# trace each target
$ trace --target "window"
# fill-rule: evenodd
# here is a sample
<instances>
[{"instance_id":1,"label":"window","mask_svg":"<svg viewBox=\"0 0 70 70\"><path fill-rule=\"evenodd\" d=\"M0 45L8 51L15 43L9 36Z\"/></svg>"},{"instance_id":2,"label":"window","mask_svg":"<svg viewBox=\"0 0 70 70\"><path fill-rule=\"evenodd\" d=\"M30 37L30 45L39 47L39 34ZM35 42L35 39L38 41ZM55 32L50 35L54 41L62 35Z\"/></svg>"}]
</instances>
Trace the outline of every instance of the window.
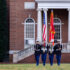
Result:
<instances>
[{"instance_id":1,"label":"window","mask_svg":"<svg viewBox=\"0 0 70 70\"><path fill-rule=\"evenodd\" d=\"M26 20L26 23L34 23L34 20L30 18Z\"/></svg>"},{"instance_id":2,"label":"window","mask_svg":"<svg viewBox=\"0 0 70 70\"><path fill-rule=\"evenodd\" d=\"M61 20L58 18L54 18L54 21L55 33L54 39L57 40L61 41L62 40L61 37Z\"/></svg>"},{"instance_id":3,"label":"window","mask_svg":"<svg viewBox=\"0 0 70 70\"><path fill-rule=\"evenodd\" d=\"M55 29L55 33L56 31L55 35L55 39L60 39L60 25L54 25Z\"/></svg>"},{"instance_id":4,"label":"window","mask_svg":"<svg viewBox=\"0 0 70 70\"><path fill-rule=\"evenodd\" d=\"M35 41L35 24L34 19L30 18L28 18L25 20L24 29L24 40L25 48L27 48L29 44L33 44Z\"/></svg>"},{"instance_id":5,"label":"window","mask_svg":"<svg viewBox=\"0 0 70 70\"><path fill-rule=\"evenodd\" d=\"M34 38L34 24L28 23L26 25L26 38L30 39L33 38Z\"/></svg>"}]
</instances>

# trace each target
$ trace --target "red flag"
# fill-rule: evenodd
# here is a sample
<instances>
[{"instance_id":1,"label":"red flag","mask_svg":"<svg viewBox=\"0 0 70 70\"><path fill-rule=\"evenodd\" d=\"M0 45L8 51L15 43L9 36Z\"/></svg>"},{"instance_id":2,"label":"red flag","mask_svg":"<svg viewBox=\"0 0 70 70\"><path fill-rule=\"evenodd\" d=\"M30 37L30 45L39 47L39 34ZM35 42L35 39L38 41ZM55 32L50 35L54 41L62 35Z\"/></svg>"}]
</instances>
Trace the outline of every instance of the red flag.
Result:
<instances>
[{"instance_id":1,"label":"red flag","mask_svg":"<svg viewBox=\"0 0 70 70\"><path fill-rule=\"evenodd\" d=\"M53 42L53 46L54 44L54 39L55 31L54 26L54 22L53 17L54 19L53 14L53 10L51 10L50 22L50 26L49 37L49 42Z\"/></svg>"}]
</instances>

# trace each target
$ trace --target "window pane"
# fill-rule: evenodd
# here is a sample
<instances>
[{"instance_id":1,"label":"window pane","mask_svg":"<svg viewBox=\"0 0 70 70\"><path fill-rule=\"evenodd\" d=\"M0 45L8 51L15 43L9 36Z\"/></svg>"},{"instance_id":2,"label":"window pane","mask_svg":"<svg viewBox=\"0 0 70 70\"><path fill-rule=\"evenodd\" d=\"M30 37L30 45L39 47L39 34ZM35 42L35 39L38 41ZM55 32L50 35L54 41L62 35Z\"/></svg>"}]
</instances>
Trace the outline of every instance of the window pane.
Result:
<instances>
[{"instance_id":1,"label":"window pane","mask_svg":"<svg viewBox=\"0 0 70 70\"><path fill-rule=\"evenodd\" d=\"M54 18L54 23L60 23L60 19L56 18Z\"/></svg>"},{"instance_id":2,"label":"window pane","mask_svg":"<svg viewBox=\"0 0 70 70\"><path fill-rule=\"evenodd\" d=\"M26 38L34 38L34 24L26 24Z\"/></svg>"},{"instance_id":3,"label":"window pane","mask_svg":"<svg viewBox=\"0 0 70 70\"><path fill-rule=\"evenodd\" d=\"M60 39L60 25L54 25L55 29L55 37L54 35L55 40Z\"/></svg>"},{"instance_id":4,"label":"window pane","mask_svg":"<svg viewBox=\"0 0 70 70\"><path fill-rule=\"evenodd\" d=\"M33 19L30 18L26 20L26 23L33 23L34 22Z\"/></svg>"}]
</instances>

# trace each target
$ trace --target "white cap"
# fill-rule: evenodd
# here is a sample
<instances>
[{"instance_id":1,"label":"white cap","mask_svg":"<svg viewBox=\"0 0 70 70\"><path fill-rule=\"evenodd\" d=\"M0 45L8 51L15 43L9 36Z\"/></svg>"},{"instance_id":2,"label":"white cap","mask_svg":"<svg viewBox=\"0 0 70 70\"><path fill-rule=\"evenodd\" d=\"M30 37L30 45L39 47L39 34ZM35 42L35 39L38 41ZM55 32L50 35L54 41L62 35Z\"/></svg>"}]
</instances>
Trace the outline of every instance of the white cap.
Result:
<instances>
[{"instance_id":1,"label":"white cap","mask_svg":"<svg viewBox=\"0 0 70 70\"><path fill-rule=\"evenodd\" d=\"M35 41L40 41L38 39Z\"/></svg>"}]
</instances>

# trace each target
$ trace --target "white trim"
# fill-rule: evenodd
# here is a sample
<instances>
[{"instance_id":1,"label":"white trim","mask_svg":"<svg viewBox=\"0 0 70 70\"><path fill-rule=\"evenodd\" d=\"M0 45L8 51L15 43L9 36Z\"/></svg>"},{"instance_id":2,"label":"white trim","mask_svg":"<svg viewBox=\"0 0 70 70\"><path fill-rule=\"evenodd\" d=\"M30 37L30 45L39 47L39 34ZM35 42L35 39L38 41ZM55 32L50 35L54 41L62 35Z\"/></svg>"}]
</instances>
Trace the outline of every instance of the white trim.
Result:
<instances>
[{"instance_id":1,"label":"white trim","mask_svg":"<svg viewBox=\"0 0 70 70\"><path fill-rule=\"evenodd\" d=\"M24 24L26 23L22 23L20 24ZM36 22L35 24L37 24ZM63 22L62 24L64 24Z\"/></svg>"},{"instance_id":2,"label":"white trim","mask_svg":"<svg viewBox=\"0 0 70 70\"><path fill-rule=\"evenodd\" d=\"M60 23L53 23L56 25L56 24L60 25ZM65 23L61 23L63 25ZM48 24L50 24L49 22Z\"/></svg>"},{"instance_id":3,"label":"white trim","mask_svg":"<svg viewBox=\"0 0 70 70\"><path fill-rule=\"evenodd\" d=\"M37 40L40 42L42 42L42 12L41 14L42 9L37 9L38 13L37 11L37 24L38 22L37 27Z\"/></svg>"},{"instance_id":4,"label":"white trim","mask_svg":"<svg viewBox=\"0 0 70 70\"><path fill-rule=\"evenodd\" d=\"M59 40L61 44L62 40L62 28L61 30L62 24L60 22L59 26L60 24L60 39L57 39L58 42ZM57 23L53 24L58 26L58 23L56 24Z\"/></svg>"},{"instance_id":5,"label":"white trim","mask_svg":"<svg viewBox=\"0 0 70 70\"><path fill-rule=\"evenodd\" d=\"M49 9L47 8L51 9L53 8L54 9L66 9L70 8L70 0L35 0L38 4L38 9L43 9L41 8L46 9L46 8Z\"/></svg>"},{"instance_id":6,"label":"white trim","mask_svg":"<svg viewBox=\"0 0 70 70\"><path fill-rule=\"evenodd\" d=\"M60 22L61 24L61 22L60 18L55 18L53 19L58 19Z\"/></svg>"},{"instance_id":7,"label":"white trim","mask_svg":"<svg viewBox=\"0 0 70 70\"><path fill-rule=\"evenodd\" d=\"M33 18L29 17L30 18L26 18L23 24L24 24L24 49L28 47L26 47L27 45L25 44L25 40L31 40L29 39L34 40L35 43L35 40L35 20ZM34 24L34 38L26 38L26 33L25 35L26 31L26 25L28 24ZM29 19L32 19L34 22L34 23L27 23L25 22Z\"/></svg>"},{"instance_id":8,"label":"white trim","mask_svg":"<svg viewBox=\"0 0 70 70\"><path fill-rule=\"evenodd\" d=\"M61 25L61 23L54 23L54 25Z\"/></svg>"},{"instance_id":9,"label":"white trim","mask_svg":"<svg viewBox=\"0 0 70 70\"><path fill-rule=\"evenodd\" d=\"M24 22L25 24L28 19L32 19L34 22L35 24L35 20L33 18L29 17L30 18L26 18Z\"/></svg>"},{"instance_id":10,"label":"white trim","mask_svg":"<svg viewBox=\"0 0 70 70\"><path fill-rule=\"evenodd\" d=\"M36 2L41 3L46 3L44 2L51 3L70 3L70 0L35 0Z\"/></svg>"},{"instance_id":11,"label":"white trim","mask_svg":"<svg viewBox=\"0 0 70 70\"><path fill-rule=\"evenodd\" d=\"M26 38L24 39L30 40L31 39L35 39L33 38Z\"/></svg>"},{"instance_id":12,"label":"white trim","mask_svg":"<svg viewBox=\"0 0 70 70\"><path fill-rule=\"evenodd\" d=\"M60 43L61 45L62 41L62 24L60 24L60 41L61 39Z\"/></svg>"},{"instance_id":13,"label":"white trim","mask_svg":"<svg viewBox=\"0 0 70 70\"><path fill-rule=\"evenodd\" d=\"M52 9L50 8L57 9L65 9L70 8L70 3L54 3L50 2L52 3L38 3L38 8L45 8L45 9L47 8Z\"/></svg>"},{"instance_id":14,"label":"white trim","mask_svg":"<svg viewBox=\"0 0 70 70\"><path fill-rule=\"evenodd\" d=\"M21 50L9 50L9 54L13 54L19 52Z\"/></svg>"},{"instance_id":15,"label":"white trim","mask_svg":"<svg viewBox=\"0 0 70 70\"><path fill-rule=\"evenodd\" d=\"M47 1L51 1L49 2L54 1L52 2L57 1L61 2L61 1L65 2L69 1L70 3L70 0L34 0L38 2L39 1L44 1L42 2Z\"/></svg>"},{"instance_id":16,"label":"white trim","mask_svg":"<svg viewBox=\"0 0 70 70\"><path fill-rule=\"evenodd\" d=\"M68 9L68 41L70 44L70 9Z\"/></svg>"},{"instance_id":17,"label":"white trim","mask_svg":"<svg viewBox=\"0 0 70 70\"><path fill-rule=\"evenodd\" d=\"M57 39L58 42L59 40L61 44L62 40L62 27L61 29L62 25L60 18L55 18L53 19L57 19L61 22L59 23L54 23L54 25L60 25L60 39Z\"/></svg>"},{"instance_id":18,"label":"white trim","mask_svg":"<svg viewBox=\"0 0 70 70\"><path fill-rule=\"evenodd\" d=\"M24 25L31 24L35 24L33 23L24 23Z\"/></svg>"}]
</instances>

